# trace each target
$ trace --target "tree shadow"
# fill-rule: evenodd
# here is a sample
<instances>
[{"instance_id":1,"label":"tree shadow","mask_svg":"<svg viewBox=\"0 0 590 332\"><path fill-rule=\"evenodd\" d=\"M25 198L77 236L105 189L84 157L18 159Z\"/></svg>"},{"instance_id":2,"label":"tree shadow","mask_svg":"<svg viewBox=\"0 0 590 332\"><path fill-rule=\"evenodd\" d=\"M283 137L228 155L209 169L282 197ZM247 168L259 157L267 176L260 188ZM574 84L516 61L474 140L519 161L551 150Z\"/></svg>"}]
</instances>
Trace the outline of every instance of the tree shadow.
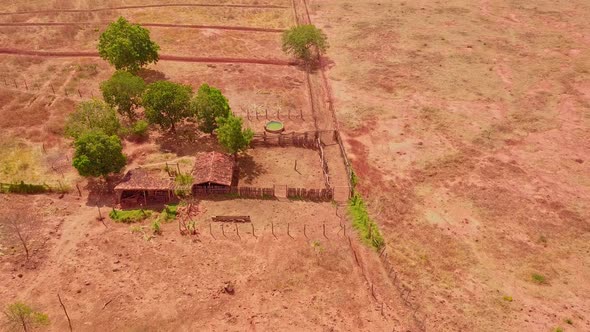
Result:
<instances>
[{"instance_id":1,"label":"tree shadow","mask_svg":"<svg viewBox=\"0 0 590 332\"><path fill-rule=\"evenodd\" d=\"M165 132L159 137L155 141L163 152L167 152L174 153L180 157L182 156L193 155L198 152L207 151L219 151L220 148L215 137L207 134L203 134L196 128L196 124L192 123L177 126L175 133L169 131Z\"/></svg>"},{"instance_id":2,"label":"tree shadow","mask_svg":"<svg viewBox=\"0 0 590 332\"><path fill-rule=\"evenodd\" d=\"M256 162L252 156L247 154L243 154L238 159L238 167L240 174L240 179L247 184L251 184L254 179L259 176L268 173L264 166Z\"/></svg>"},{"instance_id":3,"label":"tree shadow","mask_svg":"<svg viewBox=\"0 0 590 332\"><path fill-rule=\"evenodd\" d=\"M333 67L335 63L332 59L324 55L315 58L311 61L307 62L306 61L298 60L296 66L300 71L307 72L311 74L315 73L320 70L325 69L329 69Z\"/></svg>"},{"instance_id":4,"label":"tree shadow","mask_svg":"<svg viewBox=\"0 0 590 332\"><path fill-rule=\"evenodd\" d=\"M106 181L103 178L89 179L84 189L88 191L88 195L86 203L87 206L99 206L97 207L114 206L116 203L116 199L115 195L114 188L123 178L124 174L115 174L108 177Z\"/></svg>"},{"instance_id":5,"label":"tree shadow","mask_svg":"<svg viewBox=\"0 0 590 332\"><path fill-rule=\"evenodd\" d=\"M145 69L140 69L137 74L140 77L148 84L158 81L168 80L167 79L166 74L160 71L149 69L147 69L143 68Z\"/></svg>"}]
</instances>

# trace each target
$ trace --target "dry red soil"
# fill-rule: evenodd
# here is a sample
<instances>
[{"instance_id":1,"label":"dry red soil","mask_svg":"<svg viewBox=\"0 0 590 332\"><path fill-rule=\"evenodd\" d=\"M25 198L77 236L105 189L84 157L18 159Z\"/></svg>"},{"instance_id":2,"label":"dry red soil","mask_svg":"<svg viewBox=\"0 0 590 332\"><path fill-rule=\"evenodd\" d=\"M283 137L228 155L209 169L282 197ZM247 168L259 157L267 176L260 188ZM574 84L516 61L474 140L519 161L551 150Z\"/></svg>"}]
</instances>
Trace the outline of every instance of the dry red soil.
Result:
<instances>
[{"instance_id":1,"label":"dry red soil","mask_svg":"<svg viewBox=\"0 0 590 332\"><path fill-rule=\"evenodd\" d=\"M81 186L82 194L22 196L0 195L1 216L24 215L35 221L29 230L32 258L26 263L19 242L0 220L0 306L21 300L50 315L51 331L65 331L68 325L56 295L63 297L75 330L102 331L137 330L175 330L502 331L590 331L590 124L590 5L586 0L525 2L505 0L399 1L293 0L191 2L122 0L96 2L64 0L0 1L0 181L30 180ZM197 236L179 235L177 222L163 224L163 234L151 238L149 222L131 226L98 219L98 204L104 216L114 203L112 194L99 191L100 185L81 180L69 165L72 149L61 133L64 120L78 102L99 94L98 84L114 71L95 55L96 41L105 24L121 15L147 25L162 48L163 60L141 74L149 81L165 79L197 87L205 82L221 88L236 113L257 132L268 119L281 118L288 130L303 131L340 129L359 181L358 188L388 243L381 255L366 248L352 232L343 207L325 203L242 200L204 200L196 206ZM250 150L242 180L267 187L278 181L323 185L313 150L270 148L271 155L260 149ZM308 75L281 52L279 32L297 23L317 23L328 35L331 47L322 60L323 67ZM180 141L155 131L145 143L124 142L131 166L189 157L195 152L214 148L211 138L197 136L187 126ZM336 144L325 148L335 185L346 185L346 175ZM221 225L209 220L216 215L251 215L253 224ZM227 282L234 284L234 295L222 291ZM300 157L300 175L290 165Z\"/></svg>"}]
</instances>

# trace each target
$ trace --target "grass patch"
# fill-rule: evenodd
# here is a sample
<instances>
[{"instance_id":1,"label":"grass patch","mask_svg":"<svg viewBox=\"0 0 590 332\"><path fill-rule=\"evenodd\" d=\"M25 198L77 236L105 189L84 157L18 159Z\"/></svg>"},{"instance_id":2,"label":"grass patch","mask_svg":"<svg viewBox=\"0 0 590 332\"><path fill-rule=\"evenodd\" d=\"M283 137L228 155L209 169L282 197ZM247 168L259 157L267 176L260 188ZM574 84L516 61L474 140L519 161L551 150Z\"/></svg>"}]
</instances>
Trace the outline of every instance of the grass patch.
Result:
<instances>
[{"instance_id":1,"label":"grass patch","mask_svg":"<svg viewBox=\"0 0 590 332\"><path fill-rule=\"evenodd\" d=\"M568 318L563 321L570 325L573 325L573 320Z\"/></svg>"},{"instance_id":2,"label":"grass patch","mask_svg":"<svg viewBox=\"0 0 590 332\"><path fill-rule=\"evenodd\" d=\"M364 202L361 196L357 192L349 201L348 210L349 214L352 218L353 227L358 231L363 241L377 250L381 249L385 244L384 240L379 230L377 225L369 216Z\"/></svg>"},{"instance_id":3,"label":"grass patch","mask_svg":"<svg viewBox=\"0 0 590 332\"><path fill-rule=\"evenodd\" d=\"M535 282L539 284L544 284L546 283L546 279L545 276L542 275L537 273L533 273L531 276L531 279Z\"/></svg>"},{"instance_id":4,"label":"grass patch","mask_svg":"<svg viewBox=\"0 0 590 332\"><path fill-rule=\"evenodd\" d=\"M513 302L513 300L512 296L503 296L503 300L507 302Z\"/></svg>"},{"instance_id":5,"label":"grass patch","mask_svg":"<svg viewBox=\"0 0 590 332\"><path fill-rule=\"evenodd\" d=\"M165 223L170 222L176 219L178 205L176 204L173 204L169 205L165 205L165 207L158 217L158 221Z\"/></svg>"},{"instance_id":6,"label":"grass patch","mask_svg":"<svg viewBox=\"0 0 590 332\"><path fill-rule=\"evenodd\" d=\"M553 329L553 332L564 332L564 329L560 327L555 327L557 328Z\"/></svg>"},{"instance_id":7,"label":"grass patch","mask_svg":"<svg viewBox=\"0 0 590 332\"><path fill-rule=\"evenodd\" d=\"M114 209L109 213L109 217L113 220L117 222L129 223L133 223L142 221L150 217L152 213L151 211L147 211L142 209L130 210L118 210Z\"/></svg>"}]
</instances>

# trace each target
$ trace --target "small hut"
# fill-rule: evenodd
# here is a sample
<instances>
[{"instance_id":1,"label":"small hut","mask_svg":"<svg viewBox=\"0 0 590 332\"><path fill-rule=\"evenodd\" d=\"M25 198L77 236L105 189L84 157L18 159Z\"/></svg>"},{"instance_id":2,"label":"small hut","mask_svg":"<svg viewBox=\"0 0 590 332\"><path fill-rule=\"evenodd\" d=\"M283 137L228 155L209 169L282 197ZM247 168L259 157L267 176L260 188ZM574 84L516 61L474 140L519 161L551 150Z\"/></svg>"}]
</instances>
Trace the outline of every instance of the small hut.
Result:
<instances>
[{"instance_id":1,"label":"small hut","mask_svg":"<svg viewBox=\"0 0 590 332\"><path fill-rule=\"evenodd\" d=\"M137 168L127 172L122 181L114 188L117 195L118 204L127 205L140 205L159 204L168 202L174 198L174 180L166 173L159 170L150 170L143 168Z\"/></svg>"},{"instance_id":2,"label":"small hut","mask_svg":"<svg viewBox=\"0 0 590 332\"><path fill-rule=\"evenodd\" d=\"M203 152L196 155L194 167L192 171L193 181L193 193L197 194L202 193L229 193L232 185L236 185L236 181L234 175L236 168L235 159L230 155L218 152Z\"/></svg>"}]
</instances>

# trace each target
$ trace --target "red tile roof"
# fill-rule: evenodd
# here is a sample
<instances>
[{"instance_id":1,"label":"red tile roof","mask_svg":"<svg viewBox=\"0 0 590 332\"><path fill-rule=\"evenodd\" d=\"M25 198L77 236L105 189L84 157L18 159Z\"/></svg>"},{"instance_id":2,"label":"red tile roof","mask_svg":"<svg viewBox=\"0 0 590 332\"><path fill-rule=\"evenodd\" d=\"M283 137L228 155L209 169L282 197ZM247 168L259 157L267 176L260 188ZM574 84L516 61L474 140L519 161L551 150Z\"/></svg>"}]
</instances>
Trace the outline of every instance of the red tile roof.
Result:
<instances>
[{"instance_id":1,"label":"red tile roof","mask_svg":"<svg viewBox=\"0 0 590 332\"><path fill-rule=\"evenodd\" d=\"M235 168L235 161L233 156L218 152L203 152L197 154L194 167L192 171L193 180L193 184L215 183L216 184L230 186L232 183L233 172Z\"/></svg>"}]
</instances>

